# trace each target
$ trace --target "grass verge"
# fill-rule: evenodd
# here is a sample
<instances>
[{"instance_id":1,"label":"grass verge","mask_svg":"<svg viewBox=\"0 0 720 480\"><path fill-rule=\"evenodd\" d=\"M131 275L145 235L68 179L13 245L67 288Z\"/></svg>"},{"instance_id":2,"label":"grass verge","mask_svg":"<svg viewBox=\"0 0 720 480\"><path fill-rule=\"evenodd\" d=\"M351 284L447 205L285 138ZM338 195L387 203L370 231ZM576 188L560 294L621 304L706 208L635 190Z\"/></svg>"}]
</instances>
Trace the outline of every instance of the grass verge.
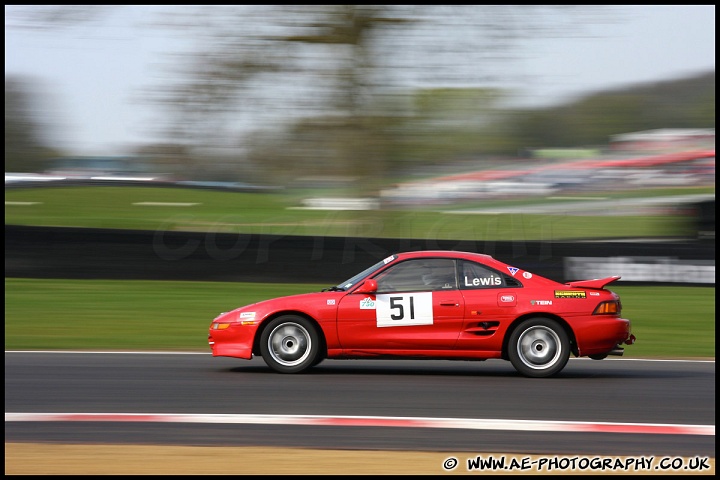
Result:
<instances>
[{"instance_id":1,"label":"grass verge","mask_svg":"<svg viewBox=\"0 0 720 480\"><path fill-rule=\"evenodd\" d=\"M304 284L268 284L211 282L90 280L58 280L5 278L5 350L124 350L209 351L207 344L207 329L212 319L220 313L243 305L278 296L318 291L328 285ZM625 358L715 358L715 287L635 286L613 286L612 290L620 295L623 303L623 316L631 320L638 343L626 348Z\"/></svg>"}]
</instances>

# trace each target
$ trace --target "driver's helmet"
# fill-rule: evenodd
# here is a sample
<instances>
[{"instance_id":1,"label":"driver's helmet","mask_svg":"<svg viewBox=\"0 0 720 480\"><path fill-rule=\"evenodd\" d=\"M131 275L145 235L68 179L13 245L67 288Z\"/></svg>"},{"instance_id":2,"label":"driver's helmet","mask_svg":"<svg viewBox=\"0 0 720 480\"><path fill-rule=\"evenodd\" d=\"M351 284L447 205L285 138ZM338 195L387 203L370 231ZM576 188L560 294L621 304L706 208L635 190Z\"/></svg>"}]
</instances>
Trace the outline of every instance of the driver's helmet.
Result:
<instances>
[{"instance_id":1,"label":"driver's helmet","mask_svg":"<svg viewBox=\"0 0 720 480\"><path fill-rule=\"evenodd\" d=\"M425 285L435 285L449 281L449 278L453 276L451 272L449 271L447 266L443 265L443 266L430 264L432 265L425 265L423 268L423 272L421 276L422 280Z\"/></svg>"}]
</instances>

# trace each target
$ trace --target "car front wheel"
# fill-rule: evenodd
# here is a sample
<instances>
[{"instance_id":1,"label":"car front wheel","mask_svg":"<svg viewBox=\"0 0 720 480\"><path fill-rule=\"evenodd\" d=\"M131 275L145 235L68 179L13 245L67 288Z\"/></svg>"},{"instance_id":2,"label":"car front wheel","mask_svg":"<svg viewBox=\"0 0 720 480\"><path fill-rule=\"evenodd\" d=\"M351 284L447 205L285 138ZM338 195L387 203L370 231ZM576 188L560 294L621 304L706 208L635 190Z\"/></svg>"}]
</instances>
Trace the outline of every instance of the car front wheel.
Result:
<instances>
[{"instance_id":1,"label":"car front wheel","mask_svg":"<svg viewBox=\"0 0 720 480\"><path fill-rule=\"evenodd\" d=\"M560 372L568 362L570 353L570 344L567 333L556 321L546 318L532 318L524 321L513 331L509 339L508 350L509 359L516 370L523 375L529 377L550 377Z\"/></svg>"},{"instance_id":2,"label":"car front wheel","mask_svg":"<svg viewBox=\"0 0 720 480\"><path fill-rule=\"evenodd\" d=\"M281 316L271 321L263 331L261 337L261 355L268 366L279 373L299 373L316 364L317 358L320 354L319 350L320 344L319 336L315 327L309 320L298 316Z\"/></svg>"}]
</instances>

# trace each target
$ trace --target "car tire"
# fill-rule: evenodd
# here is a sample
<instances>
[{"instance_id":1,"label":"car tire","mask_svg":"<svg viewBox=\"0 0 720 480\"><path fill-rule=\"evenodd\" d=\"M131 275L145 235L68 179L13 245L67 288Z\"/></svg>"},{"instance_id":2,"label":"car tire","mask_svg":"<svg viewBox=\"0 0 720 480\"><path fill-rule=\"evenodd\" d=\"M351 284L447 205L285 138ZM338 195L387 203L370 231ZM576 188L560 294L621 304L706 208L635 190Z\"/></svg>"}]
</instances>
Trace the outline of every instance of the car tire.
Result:
<instances>
[{"instance_id":1,"label":"car tire","mask_svg":"<svg viewBox=\"0 0 720 480\"><path fill-rule=\"evenodd\" d=\"M313 323L303 317L292 315L285 315L272 320L263 330L260 343L261 355L267 365L274 370L280 373L299 373L315 365L320 354L320 339L316 328Z\"/></svg>"},{"instance_id":2,"label":"car tire","mask_svg":"<svg viewBox=\"0 0 720 480\"><path fill-rule=\"evenodd\" d=\"M549 377L557 374L565 367L569 359L570 351L570 344L568 336L564 329L555 320L537 317L528 319L519 324L511 333L508 345L508 356L515 369L524 376L536 378Z\"/></svg>"}]
</instances>

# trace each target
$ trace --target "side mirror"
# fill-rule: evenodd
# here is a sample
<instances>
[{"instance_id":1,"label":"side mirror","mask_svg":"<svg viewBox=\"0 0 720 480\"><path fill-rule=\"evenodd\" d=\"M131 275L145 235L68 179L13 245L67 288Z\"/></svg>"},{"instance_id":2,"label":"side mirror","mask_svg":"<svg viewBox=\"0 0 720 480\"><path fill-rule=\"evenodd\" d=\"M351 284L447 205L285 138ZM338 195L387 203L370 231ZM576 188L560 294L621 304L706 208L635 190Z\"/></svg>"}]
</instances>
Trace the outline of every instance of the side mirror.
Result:
<instances>
[{"instance_id":1,"label":"side mirror","mask_svg":"<svg viewBox=\"0 0 720 480\"><path fill-rule=\"evenodd\" d=\"M355 293L359 293L368 294L375 293L377 290L377 281L373 279L368 279L355 290Z\"/></svg>"}]
</instances>

